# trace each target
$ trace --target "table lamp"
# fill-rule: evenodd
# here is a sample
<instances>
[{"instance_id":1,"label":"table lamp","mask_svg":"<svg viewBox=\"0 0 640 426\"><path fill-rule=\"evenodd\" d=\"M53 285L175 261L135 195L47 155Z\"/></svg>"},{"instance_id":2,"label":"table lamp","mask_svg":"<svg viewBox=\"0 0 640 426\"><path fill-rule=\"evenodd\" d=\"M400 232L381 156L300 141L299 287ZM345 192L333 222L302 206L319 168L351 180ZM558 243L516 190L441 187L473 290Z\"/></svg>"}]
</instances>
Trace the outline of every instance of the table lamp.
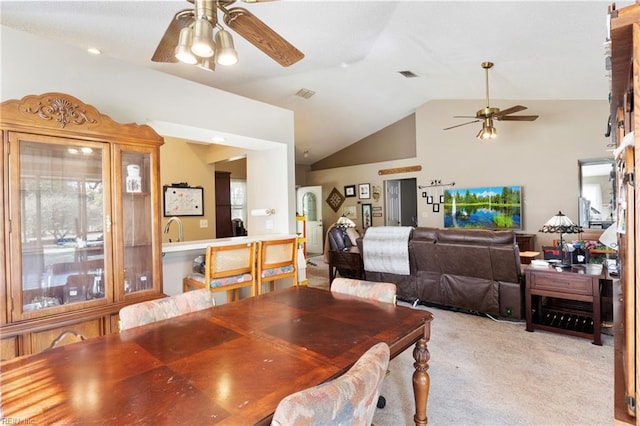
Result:
<instances>
[{"instance_id":1,"label":"table lamp","mask_svg":"<svg viewBox=\"0 0 640 426\"><path fill-rule=\"evenodd\" d=\"M579 233L583 232L582 227L576 225L565 215L560 211L547 221L539 231L545 233L560 233L560 244L561 262L560 267L571 267L571 261L569 264L565 263L565 248L563 242L563 233Z\"/></svg>"},{"instance_id":2,"label":"table lamp","mask_svg":"<svg viewBox=\"0 0 640 426\"><path fill-rule=\"evenodd\" d=\"M343 241L347 241L348 238L347 233L347 228L355 228L356 226L355 222L349 218L342 214L334 225L335 227L340 229L342 231L342 235ZM345 250L347 249L346 247Z\"/></svg>"}]
</instances>

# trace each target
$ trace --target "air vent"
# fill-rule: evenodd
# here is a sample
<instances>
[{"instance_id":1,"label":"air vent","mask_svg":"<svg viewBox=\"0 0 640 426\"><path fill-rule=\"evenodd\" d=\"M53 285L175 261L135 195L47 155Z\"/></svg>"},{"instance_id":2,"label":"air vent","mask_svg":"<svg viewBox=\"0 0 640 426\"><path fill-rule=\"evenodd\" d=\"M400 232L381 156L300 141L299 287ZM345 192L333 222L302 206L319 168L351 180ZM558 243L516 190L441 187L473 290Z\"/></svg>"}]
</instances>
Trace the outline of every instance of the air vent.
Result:
<instances>
[{"instance_id":1,"label":"air vent","mask_svg":"<svg viewBox=\"0 0 640 426\"><path fill-rule=\"evenodd\" d=\"M317 93L311 90L302 88L295 95L303 98L308 99Z\"/></svg>"},{"instance_id":2,"label":"air vent","mask_svg":"<svg viewBox=\"0 0 640 426\"><path fill-rule=\"evenodd\" d=\"M406 78L413 78L418 77L418 75L408 70L404 70L406 71L397 71Z\"/></svg>"}]
</instances>

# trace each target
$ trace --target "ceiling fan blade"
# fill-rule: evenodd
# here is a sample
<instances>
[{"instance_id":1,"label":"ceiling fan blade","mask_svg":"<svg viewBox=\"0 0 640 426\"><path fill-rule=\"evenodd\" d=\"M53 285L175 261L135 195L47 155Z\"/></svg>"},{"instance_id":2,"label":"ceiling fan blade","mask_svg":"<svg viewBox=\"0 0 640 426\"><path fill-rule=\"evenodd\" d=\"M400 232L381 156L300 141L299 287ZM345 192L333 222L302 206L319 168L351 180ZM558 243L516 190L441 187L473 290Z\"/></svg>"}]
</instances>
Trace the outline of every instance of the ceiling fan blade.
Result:
<instances>
[{"instance_id":1,"label":"ceiling fan blade","mask_svg":"<svg viewBox=\"0 0 640 426\"><path fill-rule=\"evenodd\" d=\"M477 119L479 120L475 120L460 124L448 127L443 129L443 130L447 130L463 126L470 124L475 123L482 121L482 120Z\"/></svg>"},{"instance_id":2,"label":"ceiling fan blade","mask_svg":"<svg viewBox=\"0 0 640 426\"><path fill-rule=\"evenodd\" d=\"M519 105L518 105L502 110L495 114L494 115L495 118L500 117L517 112L522 111L527 109L527 107Z\"/></svg>"},{"instance_id":3,"label":"ceiling fan blade","mask_svg":"<svg viewBox=\"0 0 640 426\"><path fill-rule=\"evenodd\" d=\"M514 116L510 115L508 116L496 117L495 116L496 120L503 121L534 121L539 117L536 115L526 115Z\"/></svg>"},{"instance_id":4,"label":"ceiling fan blade","mask_svg":"<svg viewBox=\"0 0 640 426\"><path fill-rule=\"evenodd\" d=\"M225 13L224 22L232 29L248 41L284 67L290 66L303 58L305 55L292 45L262 21L245 9L241 8L236 8L226 9L220 8Z\"/></svg>"},{"instance_id":5,"label":"ceiling fan blade","mask_svg":"<svg viewBox=\"0 0 640 426\"><path fill-rule=\"evenodd\" d=\"M154 53L151 60L155 62L165 62L172 63L179 62L175 56L175 48L178 42L180 31L191 23L193 19L193 14L187 13L191 11L191 9L185 9L176 13L174 17L167 28Z\"/></svg>"}]
</instances>

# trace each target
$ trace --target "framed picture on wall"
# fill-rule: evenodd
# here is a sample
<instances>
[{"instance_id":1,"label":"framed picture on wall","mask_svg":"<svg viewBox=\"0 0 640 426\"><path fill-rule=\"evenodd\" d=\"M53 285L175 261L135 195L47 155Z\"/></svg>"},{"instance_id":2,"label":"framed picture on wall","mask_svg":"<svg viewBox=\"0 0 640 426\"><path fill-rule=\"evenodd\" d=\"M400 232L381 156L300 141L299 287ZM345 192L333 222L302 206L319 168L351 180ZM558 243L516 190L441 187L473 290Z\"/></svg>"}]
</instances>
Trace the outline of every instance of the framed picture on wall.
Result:
<instances>
[{"instance_id":1,"label":"framed picture on wall","mask_svg":"<svg viewBox=\"0 0 640 426\"><path fill-rule=\"evenodd\" d=\"M347 198L356 196L356 189L355 185L347 185L349 186L345 186L344 189L345 197Z\"/></svg>"},{"instance_id":2,"label":"framed picture on wall","mask_svg":"<svg viewBox=\"0 0 640 426\"><path fill-rule=\"evenodd\" d=\"M371 198L370 191L370 184L368 183L363 183L358 185L359 197L361 199L369 199Z\"/></svg>"},{"instance_id":3,"label":"framed picture on wall","mask_svg":"<svg viewBox=\"0 0 640 426\"><path fill-rule=\"evenodd\" d=\"M172 216L204 216L203 188L199 187L185 187L163 186L164 195L163 199L164 203L164 210L163 212L165 217Z\"/></svg>"},{"instance_id":4,"label":"framed picture on wall","mask_svg":"<svg viewBox=\"0 0 640 426\"><path fill-rule=\"evenodd\" d=\"M362 223L363 229L367 229L368 227L372 226L372 205L370 204L362 204L361 208L362 212Z\"/></svg>"}]
</instances>

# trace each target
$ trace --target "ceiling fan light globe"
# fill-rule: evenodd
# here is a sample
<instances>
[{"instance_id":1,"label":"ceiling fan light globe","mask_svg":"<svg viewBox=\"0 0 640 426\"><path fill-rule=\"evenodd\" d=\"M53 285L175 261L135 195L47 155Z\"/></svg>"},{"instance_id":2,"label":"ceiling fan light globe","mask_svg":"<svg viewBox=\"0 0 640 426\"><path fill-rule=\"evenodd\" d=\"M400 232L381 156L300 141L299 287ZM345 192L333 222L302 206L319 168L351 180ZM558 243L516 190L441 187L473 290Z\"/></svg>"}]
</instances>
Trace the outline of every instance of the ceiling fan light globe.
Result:
<instances>
[{"instance_id":1,"label":"ceiling fan light globe","mask_svg":"<svg viewBox=\"0 0 640 426\"><path fill-rule=\"evenodd\" d=\"M217 32L215 36L215 40L217 47L216 63L223 65L235 65L238 61L238 55L236 49L235 51L233 40L231 34L227 31L222 29Z\"/></svg>"},{"instance_id":2,"label":"ceiling fan light globe","mask_svg":"<svg viewBox=\"0 0 640 426\"><path fill-rule=\"evenodd\" d=\"M175 57L181 62L189 64L193 64L197 63L197 58L193 54L190 49L192 38L192 31L190 27L185 27L180 31L178 44L175 49Z\"/></svg>"},{"instance_id":3,"label":"ceiling fan light globe","mask_svg":"<svg viewBox=\"0 0 640 426\"><path fill-rule=\"evenodd\" d=\"M192 65L197 63L197 59L196 57L190 50L182 48L177 47L175 56L180 62Z\"/></svg>"},{"instance_id":4,"label":"ceiling fan light globe","mask_svg":"<svg viewBox=\"0 0 640 426\"><path fill-rule=\"evenodd\" d=\"M234 49L219 52L217 57L216 62L217 63L221 65L227 66L236 64L238 62L238 58L237 53Z\"/></svg>"},{"instance_id":5,"label":"ceiling fan light globe","mask_svg":"<svg viewBox=\"0 0 640 426\"><path fill-rule=\"evenodd\" d=\"M194 26L193 35L191 46L191 51L197 56L206 58L214 56L213 30L210 22L205 19L197 19Z\"/></svg>"}]
</instances>

